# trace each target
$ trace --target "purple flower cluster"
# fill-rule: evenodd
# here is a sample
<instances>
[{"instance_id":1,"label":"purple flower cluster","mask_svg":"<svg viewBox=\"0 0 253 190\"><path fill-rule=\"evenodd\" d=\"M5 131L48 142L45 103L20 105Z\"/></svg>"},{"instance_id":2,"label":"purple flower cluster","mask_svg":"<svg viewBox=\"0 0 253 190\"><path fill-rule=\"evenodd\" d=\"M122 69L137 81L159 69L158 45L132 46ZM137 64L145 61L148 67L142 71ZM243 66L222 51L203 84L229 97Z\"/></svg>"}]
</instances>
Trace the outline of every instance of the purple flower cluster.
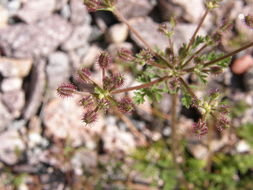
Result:
<instances>
[{"instance_id":1,"label":"purple flower cluster","mask_svg":"<svg viewBox=\"0 0 253 190\"><path fill-rule=\"evenodd\" d=\"M83 108L85 112L83 115L82 119L84 123L89 124L94 123L97 118L97 112L101 110L107 111L110 106L116 107L123 113L131 112L133 109L133 104L131 99L127 97L122 98L121 100L117 100L113 97L111 92L119 88L123 85L125 80L123 75L119 73L110 73L108 76L106 72L110 64L113 62L111 56L106 52L102 52L98 57L97 62L101 69L103 74L102 85L97 84L96 82L92 80L90 71L85 68L77 71L77 81L92 87L84 90L86 91L79 91L77 87L71 83L67 84L63 84L59 86L57 90L58 94L62 97L70 97L74 94L78 94L82 96L81 100L79 101L79 105Z\"/></svg>"}]
</instances>

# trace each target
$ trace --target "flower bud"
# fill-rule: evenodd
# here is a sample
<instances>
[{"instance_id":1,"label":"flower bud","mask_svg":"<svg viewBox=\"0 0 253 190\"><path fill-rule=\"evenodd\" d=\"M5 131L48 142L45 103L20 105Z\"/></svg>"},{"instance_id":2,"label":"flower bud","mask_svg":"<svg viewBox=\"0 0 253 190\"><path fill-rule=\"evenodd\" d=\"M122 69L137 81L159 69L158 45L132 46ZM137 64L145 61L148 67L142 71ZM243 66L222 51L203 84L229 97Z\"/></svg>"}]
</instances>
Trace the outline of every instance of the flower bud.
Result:
<instances>
[{"instance_id":1,"label":"flower bud","mask_svg":"<svg viewBox=\"0 0 253 190\"><path fill-rule=\"evenodd\" d=\"M119 50L118 53L119 58L124 61L133 61L134 59L134 57L131 51L127 49L123 48Z\"/></svg>"},{"instance_id":2,"label":"flower bud","mask_svg":"<svg viewBox=\"0 0 253 190\"><path fill-rule=\"evenodd\" d=\"M244 19L246 24L246 25L250 27L251 28L253 28L253 15L247 15L247 17L246 15Z\"/></svg>"},{"instance_id":3,"label":"flower bud","mask_svg":"<svg viewBox=\"0 0 253 190\"><path fill-rule=\"evenodd\" d=\"M101 68L104 69L108 68L108 66L112 63L112 59L110 55L106 52L102 52L99 56L98 59L98 63Z\"/></svg>"},{"instance_id":4,"label":"flower bud","mask_svg":"<svg viewBox=\"0 0 253 190\"><path fill-rule=\"evenodd\" d=\"M84 0L84 4L86 5L88 11L91 12L97 11L97 9L101 8L101 2L98 0Z\"/></svg>"},{"instance_id":5,"label":"flower bud","mask_svg":"<svg viewBox=\"0 0 253 190\"><path fill-rule=\"evenodd\" d=\"M201 136L206 135L208 131L208 129L207 125L205 121L200 120L196 123L194 123L193 130L193 131L198 138L201 138Z\"/></svg>"},{"instance_id":6,"label":"flower bud","mask_svg":"<svg viewBox=\"0 0 253 190\"><path fill-rule=\"evenodd\" d=\"M70 83L66 84L62 84L62 85L58 87L57 92L61 97L71 97L75 91L76 91L77 87Z\"/></svg>"},{"instance_id":7,"label":"flower bud","mask_svg":"<svg viewBox=\"0 0 253 190\"><path fill-rule=\"evenodd\" d=\"M132 101L129 97L125 97L121 99L119 103L118 101L118 106L119 110L123 113L127 113L132 111L133 109L133 105Z\"/></svg>"},{"instance_id":8,"label":"flower bud","mask_svg":"<svg viewBox=\"0 0 253 190\"><path fill-rule=\"evenodd\" d=\"M89 83L90 82L90 78L89 77L91 73L90 73L89 69L85 68L83 68L83 69L78 71L78 79L82 82Z\"/></svg>"},{"instance_id":9,"label":"flower bud","mask_svg":"<svg viewBox=\"0 0 253 190\"><path fill-rule=\"evenodd\" d=\"M97 119L97 114L94 110L90 110L88 111L84 114L82 119L84 123L89 124L94 123Z\"/></svg>"},{"instance_id":10,"label":"flower bud","mask_svg":"<svg viewBox=\"0 0 253 190\"><path fill-rule=\"evenodd\" d=\"M81 106L84 108L89 108L94 105L93 104L92 96L85 96L87 97L83 97L80 101Z\"/></svg>"}]
</instances>

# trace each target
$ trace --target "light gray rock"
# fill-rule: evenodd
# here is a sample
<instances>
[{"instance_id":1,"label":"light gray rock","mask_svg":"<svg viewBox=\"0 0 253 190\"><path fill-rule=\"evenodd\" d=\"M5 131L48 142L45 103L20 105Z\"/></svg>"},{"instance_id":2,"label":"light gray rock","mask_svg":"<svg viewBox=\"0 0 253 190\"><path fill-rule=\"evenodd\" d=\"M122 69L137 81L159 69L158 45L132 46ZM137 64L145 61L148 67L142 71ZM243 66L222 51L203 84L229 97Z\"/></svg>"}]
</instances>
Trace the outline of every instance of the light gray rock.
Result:
<instances>
[{"instance_id":1,"label":"light gray rock","mask_svg":"<svg viewBox=\"0 0 253 190\"><path fill-rule=\"evenodd\" d=\"M247 143L243 140L241 140L241 142L240 140L236 146L236 149L238 153L242 153L249 152L250 151L250 147L248 143Z\"/></svg>"},{"instance_id":2,"label":"light gray rock","mask_svg":"<svg viewBox=\"0 0 253 190\"><path fill-rule=\"evenodd\" d=\"M81 97L75 96L72 98L66 99L58 98L52 99L45 107L43 114L43 121L46 127L45 129L45 133L50 136L57 138L64 139L68 139L71 143L72 146L78 146L86 142L94 141L94 136L101 135L102 131L102 127L104 124L103 118L100 116L98 116L98 120L91 126L87 126L81 121L83 113L83 109L78 105L78 101L79 101Z\"/></svg>"},{"instance_id":3,"label":"light gray rock","mask_svg":"<svg viewBox=\"0 0 253 190\"><path fill-rule=\"evenodd\" d=\"M51 15L55 7L55 0L28 0L20 10L18 11L17 15L19 18L27 23L29 23L36 22L36 21L47 17Z\"/></svg>"},{"instance_id":4,"label":"light gray rock","mask_svg":"<svg viewBox=\"0 0 253 190\"><path fill-rule=\"evenodd\" d=\"M158 47L163 50L165 50L168 46L168 39L158 31L159 25L160 24L155 23L151 18L147 17L143 18L134 18L130 20L130 23L141 35L152 47ZM141 47L146 48L142 42L138 39L135 36L131 31L130 35L133 40Z\"/></svg>"},{"instance_id":5,"label":"light gray rock","mask_svg":"<svg viewBox=\"0 0 253 190\"><path fill-rule=\"evenodd\" d=\"M115 43L120 43L125 41L128 35L128 29L127 25L120 23L122 24L116 24L110 27L106 35L107 39L108 42Z\"/></svg>"},{"instance_id":6,"label":"light gray rock","mask_svg":"<svg viewBox=\"0 0 253 190\"><path fill-rule=\"evenodd\" d=\"M55 91L58 86L62 83L67 80L67 79L70 75L70 70L69 59L67 55L65 53L61 52L57 51L59 52L55 52L49 55L48 66L47 64L46 70L48 81L48 88Z\"/></svg>"},{"instance_id":7,"label":"light gray rock","mask_svg":"<svg viewBox=\"0 0 253 190\"><path fill-rule=\"evenodd\" d=\"M4 130L11 121L12 120L12 116L11 115L3 103L0 101L0 122L1 120L0 125L0 131Z\"/></svg>"},{"instance_id":8,"label":"light gray rock","mask_svg":"<svg viewBox=\"0 0 253 190\"><path fill-rule=\"evenodd\" d=\"M193 0L190 2L187 0L158 0L158 5L160 9L160 12L163 18L163 20L169 20L171 16L175 16L177 18L182 18L189 22L196 23L198 22L200 18L204 13L205 9L204 5L203 0Z\"/></svg>"},{"instance_id":9,"label":"light gray rock","mask_svg":"<svg viewBox=\"0 0 253 190\"><path fill-rule=\"evenodd\" d=\"M82 0L70 0L71 17L70 21L75 25L79 25L84 24L82 23L89 24L91 22L91 18Z\"/></svg>"},{"instance_id":10,"label":"light gray rock","mask_svg":"<svg viewBox=\"0 0 253 190\"><path fill-rule=\"evenodd\" d=\"M11 77L13 78L7 78L3 79L3 80L1 84L1 89L4 93L5 92L16 90L20 90L22 88L22 84L23 82L21 78L15 77Z\"/></svg>"},{"instance_id":11,"label":"light gray rock","mask_svg":"<svg viewBox=\"0 0 253 190\"><path fill-rule=\"evenodd\" d=\"M72 29L70 24L58 15L54 15L45 19L44 19L37 23L27 25L25 24L18 24L12 25L0 30L0 46L5 54L9 57L24 58L32 57L43 56L47 55L53 51L69 37L71 33Z\"/></svg>"},{"instance_id":12,"label":"light gray rock","mask_svg":"<svg viewBox=\"0 0 253 190\"><path fill-rule=\"evenodd\" d=\"M68 51L71 50L84 46L88 46L88 42L89 36L91 32L91 27L88 25L82 25L74 27L72 33L68 39L62 46L63 49Z\"/></svg>"},{"instance_id":13,"label":"light gray rock","mask_svg":"<svg viewBox=\"0 0 253 190\"><path fill-rule=\"evenodd\" d=\"M19 78L25 77L28 75L31 69L33 61L31 60L33 59L16 59L4 57L0 57L0 73L5 77L21 77Z\"/></svg>"},{"instance_id":14,"label":"light gray rock","mask_svg":"<svg viewBox=\"0 0 253 190\"><path fill-rule=\"evenodd\" d=\"M12 116L16 118L20 116L21 115L21 111L23 108L25 104L25 96L23 91L21 90L17 90L13 91L5 92L2 96L2 101L5 105L8 110L12 115Z\"/></svg>"},{"instance_id":15,"label":"light gray rock","mask_svg":"<svg viewBox=\"0 0 253 190\"><path fill-rule=\"evenodd\" d=\"M148 0L137 0L139 1L133 0L122 0L118 1L117 5L116 5L118 9L124 17L128 18L137 17L146 16L150 13L153 8L154 5Z\"/></svg>"},{"instance_id":16,"label":"light gray rock","mask_svg":"<svg viewBox=\"0 0 253 190\"><path fill-rule=\"evenodd\" d=\"M25 148L24 142L21 139L17 131L15 130L9 130L3 133L0 133L0 137L1 141L0 146L0 159L8 164L12 165L18 162L19 158L17 152L18 151L22 152Z\"/></svg>"},{"instance_id":17,"label":"light gray rock","mask_svg":"<svg viewBox=\"0 0 253 190\"><path fill-rule=\"evenodd\" d=\"M79 150L81 151L76 152L72 159L71 158L71 163L73 167L76 174L79 175L83 175L84 168L86 171L90 171L96 167L97 167L97 154L95 152L91 151L83 150Z\"/></svg>"}]
</instances>

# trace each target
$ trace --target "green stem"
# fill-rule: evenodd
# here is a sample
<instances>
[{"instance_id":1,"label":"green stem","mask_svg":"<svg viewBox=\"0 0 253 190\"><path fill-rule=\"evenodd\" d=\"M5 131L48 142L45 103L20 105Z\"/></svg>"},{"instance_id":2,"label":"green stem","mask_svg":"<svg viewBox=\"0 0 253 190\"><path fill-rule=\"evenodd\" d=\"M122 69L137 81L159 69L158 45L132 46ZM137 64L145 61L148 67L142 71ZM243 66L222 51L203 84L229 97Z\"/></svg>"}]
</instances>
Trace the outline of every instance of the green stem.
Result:
<instances>
[{"instance_id":1,"label":"green stem","mask_svg":"<svg viewBox=\"0 0 253 190\"><path fill-rule=\"evenodd\" d=\"M149 87L160 82L161 82L170 78L169 76L164 76L164 77L157 79L151 82L140 85L127 88L123 89L115 90L111 92L111 94L115 94L122 93L126 92L140 89Z\"/></svg>"}]
</instances>

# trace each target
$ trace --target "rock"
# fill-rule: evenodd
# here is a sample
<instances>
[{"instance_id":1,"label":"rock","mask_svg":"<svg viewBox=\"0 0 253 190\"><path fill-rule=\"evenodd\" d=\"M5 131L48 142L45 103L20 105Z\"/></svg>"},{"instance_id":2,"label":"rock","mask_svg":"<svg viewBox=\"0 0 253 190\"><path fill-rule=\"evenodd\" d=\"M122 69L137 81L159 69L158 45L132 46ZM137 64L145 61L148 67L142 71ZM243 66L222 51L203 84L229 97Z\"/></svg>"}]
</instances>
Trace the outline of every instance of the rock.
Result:
<instances>
[{"instance_id":1,"label":"rock","mask_svg":"<svg viewBox=\"0 0 253 190\"><path fill-rule=\"evenodd\" d=\"M97 154L95 152L91 151L83 150L79 150L81 151L77 151L71 160L72 167L73 167L76 174L81 176L82 175L84 174L84 170L87 171L91 171L95 168L97 167Z\"/></svg>"},{"instance_id":2,"label":"rock","mask_svg":"<svg viewBox=\"0 0 253 190\"><path fill-rule=\"evenodd\" d=\"M72 145L73 146L77 146L87 142L92 141L95 135L100 135L102 132L102 126L104 123L100 116L98 120L93 126L87 126L81 121L83 113L83 109L77 104L81 97L76 96L68 99L56 98L51 100L45 107L43 114L43 121L46 127L45 131L48 136L52 136L58 139L69 139Z\"/></svg>"},{"instance_id":3,"label":"rock","mask_svg":"<svg viewBox=\"0 0 253 190\"><path fill-rule=\"evenodd\" d=\"M9 113L7 109L0 100L0 122L1 120L0 125L0 131L3 131L11 121L12 117L10 113Z\"/></svg>"},{"instance_id":4,"label":"rock","mask_svg":"<svg viewBox=\"0 0 253 190\"><path fill-rule=\"evenodd\" d=\"M153 47L158 47L163 50L165 50L168 46L168 39L158 31L159 25L160 24L155 23L151 18L147 17L143 18L134 18L130 20L130 24L131 24L133 28L135 28L148 43ZM130 35L133 40L141 47L146 48L142 42L140 42L139 38L138 40L132 32L130 32Z\"/></svg>"},{"instance_id":5,"label":"rock","mask_svg":"<svg viewBox=\"0 0 253 190\"><path fill-rule=\"evenodd\" d=\"M120 24L116 24L110 27L106 35L107 39L108 42L113 43L120 43L125 41L128 35L128 29L127 25L126 25L122 23Z\"/></svg>"},{"instance_id":6,"label":"rock","mask_svg":"<svg viewBox=\"0 0 253 190\"><path fill-rule=\"evenodd\" d=\"M253 67L252 67L250 68L249 68L247 72L245 74L243 78L244 88L245 86L246 90L252 92L253 90Z\"/></svg>"},{"instance_id":7,"label":"rock","mask_svg":"<svg viewBox=\"0 0 253 190\"><path fill-rule=\"evenodd\" d=\"M3 27L7 26L8 22L8 15L9 17L8 12L4 7L3 8L0 4L0 28L5 28Z\"/></svg>"},{"instance_id":8,"label":"rock","mask_svg":"<svg viewBox=\"0 0 253 190\"><path fill-rule=\"evenodd\" d=\"M118 51L123 48L130 50L133 50L134 48L132 43L126 42L122 42L124 43L114 43L109 45L107 49L112 57L116 57L118 55Z\"/></svg>"},{"instance_id":9,"label":"rock","mask_svg":"<svg viewBox=\"0 0 253 190\"><path fill-rule=\"evenodd\" d=\"M25 104L25 96L23 91L21 90L17 90L13 91L5 92L2 96L2 101L5 105L9 112L16 118L20 116L21 115L21 111L23 108Z\"/></svg>"},{"instance_id":10,"label":"rock","mask_svg":"<svg viewBox=\"0 0 253 190\"><path fill-rule=\"evenodd\" d=\"M32 59L15 59L3 57L0 57L0 73L5 77L26 77L29 73L31 69L32 65Z\"/></svg>"},{"instance_id":11,"label":"rock","mask_svg":"<svg viewBox=\"0 0 253 190\"><path fill-rule=\"evenodd\" d=\"M102 137L104 144L104 149L108 152L115 152L120 151L127 152L131 149L135 148L136 144L133 134L129 133L130 132L123 131L118 128L118 126L108 125L105 127L105 131L104 129Z\"/></svg>"},{"instance_id":12,"label":"rock","mask_svg":"<svg viewBox=\"0 0 253 190\"><path fill-rule=\"evenodd\" d=\"M49 55L49 63L46 68L46 70L48 81L48 88L54 91L58 86L69 78L70 74L70 70L69 59L67 55L67 54L57 51L59 52L55 52Z\"/></svg>"},{"instance_id":13,"label":"rock","mask_svg":"<svg viewBox=\"0 0 253 190\"><path fill-rule=\"evenodd\" d=\"M85 23L85 24L89 24L91 20L91 18L82 0L70 0L71 17L70 21L75 25L79 25Z\"/></svg>"},{"instance_id":14,"label":"rock","mask_svg":"<svg viewBox=\"0 0 253 190\"><path fill-rule=\"evenodd\" d=\"M120 9L121 14L125 17L128 18L137 17L146 16L150 13L153 8L153 6L149 0L137 0L139 1L131 0L121 0L119 1L118 1L116 6L119 11Z\"/></svg>"},{"instance_id":15,"label":"rock","mask_svg":"<svg viewBox=\"0 0 253 190\"><path fill-rule=\"evenodd\" d=\"M0 133L0 137L1 141L0 146L0 159L8 164L12 165L18 162L19 158L17 152L22 152L25 148L25 146L18 133L16 130L9 130L3 133Z\"/></svg>"},{"instance_id":16,"label":"rock","mask_svg":"<svg viewBox=\"0 0 253 190\"><path fill-rule=\"evenodd\" d=\"M35 65L32 71L31 78L30 82L27 87L27 100L25 108L24 107L23 115L25 119L28 119L35 115L41 103L43 96L45 88L46 82L45 66L46 62L43 60L37 60L36 62L35 60Z\"/></svg>"},{"instance_id":17,"label":"rock","mask_svg":"<svg viewBox=\"0 0 253 190\"><path fill-rule=\"evenodd\" d=\"M207 147L206 147L203 145L199 144L195 144L189 143L188 146L189 151L193 154L194 157L198 159L205 160L207 159L208 150Z\"/></svg>"},{"instance_id":18,"label":"rock","mask_svg":"<svg viewBox=\"0 0 253 190\"><path fill-rule=\"evenodd\" d=\"M88 42L89 36L91 32L91 27L88 25L80 25L82 26L77 26L73 29L72 33L65 43L62 46L62 48L67 51L75 49L86 45L87 46L88 46Z\"/></svg>"},{"instance_id":19,"label":"rock","mask_svg":"<svg viewBox=\"0 0 253 190\"><path fill-rule=\"evenodd\" d=\"M246 72L248 70L253 66L253 57L250 55L245 55L235 60L232 65L231 69L233 73L238 74L242 74Z\"/></svg>"},{"instance_id":20,"label":"rock","mask_svg":"<svg viewBox=\"0 0 253 190\"><path fill-rule=\"evenodd\" d=\"M70 6L67 4L65 4L60 11L61 16L65 19L69 19L71 15L71 13Z\"/></svg>"},{"instance_id":21,"label":"rock","mask_svg":"<svg viewBox=\"0 0 253 190\"><path fill-rule=\"evenodd\" d=\"M41 56L45 56L53 51L62 43L68 38L71 32L71 25L67 21L56 15L44 19L37 23L27 25L25 24L18 24L12 25L0 30L0 45L5 55L9 57L24 58Z\"/></svg>"},{"instance_id":22,"label":"rock","mask_svg":"<svg viewBox=\"0 0 253 190\"><path fill-rule=\"evenodd\" d=\"M69 0L55 0L55 9L58 10L62 9L67 3Z\"/></svg>"},{"instance_id":23,"label":"rock","mask_svg":"<svg viewBox=\"0 0 253 190\"><path fill-rule=\"evenodd\" d=\"M82 58L81 63L81 67L88 67L92 66L95 62L97 58L97 57L102 50L97 46L96 45L92 45L88 50L84 57ZM80 63L79 66L80 68Z\"/></svg>"},{"instance_id":24,"label":"rock","mask_svg":"<svg viewBox=\"0 0 253 190\"><path fill-rule=\"evenodd\" d=\"M161 15L164 21L166 21L170 20L171 16L176 16L174 17L179 18L181 17L187 21L189 22L196 23L197 23L204 12L205 8L203 2L203 0L194 0L189 3L189 1L187 0L158 0L158 6L160 10Z\"/></svg>"},{"instance_id":25,"label":"rock","mask_svg":"<svg viewBox=\"0 0 253 190\"><path fill-rule=\"evenodd\" d=\"M236 146L236 149L238 153L242 153L249 152L251 149L249 145L250 144L247 144L244 140L240 140Z\"/></svg>"},{"instance_id":26,"label":"rock","mask_svg":"<svg viewBox=\"0 0 253 190\"><path fill-rule=\"evenodd\" d=\"M17 15L19 18L27 23L32 23L47 17L51 15L55 7L55 0L28 0L30 1L26 1L26 2L23 6L18 12Z\"/></svg>"},{"instance_id":27,"label":"rock","mask_svg":"<svg viewBox=\"0 0 253 190\"><path fill-rule=\"evenodd\" d=\"M16 90L20 90L22 87L22 83L23 83L22 79L17 77L12 77L14 78L4 78L1 84L1 89L4 93L5 92Z\"/></svg>"},{"instance_id":28,"label":"rock","mask_svg":"<svg viewBox=\"0 0 253 190\"><path fill-rule=\"evenodd\" d=\"M173 35L174 42L174 46L177 51L180 47L181 47L183 43L188 43L188 42L192 36L197 27L197 25L195 24L177 24L175 28L174 37ZM206 35L206 31L202 28L201 28L198 33L198 35Z\"/></svg>"}]
</instances>

